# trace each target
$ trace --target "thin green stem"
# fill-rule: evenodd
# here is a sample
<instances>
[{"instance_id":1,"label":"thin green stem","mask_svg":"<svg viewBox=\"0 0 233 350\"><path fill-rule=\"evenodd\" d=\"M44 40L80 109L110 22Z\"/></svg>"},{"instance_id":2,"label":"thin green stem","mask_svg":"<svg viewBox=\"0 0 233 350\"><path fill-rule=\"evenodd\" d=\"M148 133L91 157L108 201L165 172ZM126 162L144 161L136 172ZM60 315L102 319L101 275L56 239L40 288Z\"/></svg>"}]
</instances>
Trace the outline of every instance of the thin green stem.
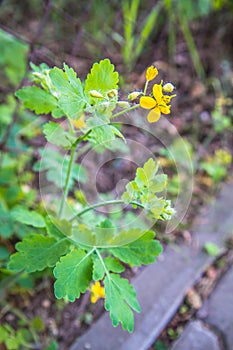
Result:
<instances>
[{"instance_id":1,"label":"thin green stem","mask_svg":"<svg viewBox=\"0 0 233 350\"><path fill-rule=\"evenodd\" d=\"M127 109L112 115L112 118L114 118L126 113L139 107L141 105L139 104L135 104L137 105L133 105L132 107L127 108Z\"/></svg>"},{"instance_id":2,"label":"thin green stem","mask_svg":"<svg viewBox=\"0 0 233 350\"><path fill-rule=\"evenodd\" d=\"M68 166L68 168L66 176L64 189L62 198L61 202L58 216L60 217L58 218L62 218L62 217L64 210L66 200L68 195L70 178L75 157L75 153L77 145L87 137L91 132L91 130L88 130L85 134L77 138L77 139L73 144L71 150L70 158Z\"/></svg>"},{"instance_id":3,"label":"thin green stem","mask_svg":"<svg viewBox=\"0 0 233 350\"><path fill-rule=\"evenodd\" d=\"M75 146L72 146L68 168L66 176L64 189L63 194L59 211L59 218L63 218L62 217L64 210L65 203L68 195L69 187L70 177L73 165L76 148L76 144Z\"/></svg>"},{"instance_id":4,"label":"thin green stem","mask_svg":"<svg viewBox=\"0 0 233 350\"><path fill-rule=\"evenodd\" d=\"M149 81L147 79L146 81L143 93L143 95L146 95L146 93L148 86Z\"/></svg>"},{"instance_id":5,"label":"thin green stem","mask_svg":"<svg viewBox=\"0 0 233 350\"><path fill-rule=\"evenodd\" d=\"M70 219L71 221L75 219L76 218L81 216L87 212L95 209L99 207L110 205L123 204L125 204L126 203L122 200L112 200L108 201L97 203L93 205L86 208L85 208L76 214ZM144 208L144 206L142 204L135 201L131 201L129 204L135 205L139 207Z\"/></svg>"},{"instance_id":6,"label":"thin green stem","mask_svg":"<svg viewBox=\"0 0 233 350\"><path fill-rule=\"evenodd\" d=\"M109 279L111 279L109 272L107 269L102 257L98 249L96 248L95 247L95 252L96 252L101 263L102 264L105 271L106 275L108 278Z\"/></svg>"}]
</instances>

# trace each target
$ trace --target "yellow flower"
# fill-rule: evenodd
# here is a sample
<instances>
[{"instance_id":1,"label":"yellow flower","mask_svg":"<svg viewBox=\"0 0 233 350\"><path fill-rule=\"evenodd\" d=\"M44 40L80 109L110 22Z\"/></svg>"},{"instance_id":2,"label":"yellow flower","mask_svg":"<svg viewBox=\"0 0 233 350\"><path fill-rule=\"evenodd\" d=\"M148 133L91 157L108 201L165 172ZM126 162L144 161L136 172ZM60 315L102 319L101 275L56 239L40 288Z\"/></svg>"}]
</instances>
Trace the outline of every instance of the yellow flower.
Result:
<instances>
[{"instance_id":1,"label":"yellow flower","mask_svg":"<svg viewBox=\"0 0 233 350\"><path fill-rule=\"evenodd\" d=\"M84 121L85 116L83 113L80 118L78 120L72 119L71 120L72 124L78 129L84 128L86 126L85 119Z\"/></svg>"},{"instance_id":2,"label":"yellow flower","mask_svg":"<svg viewBox=\"0 0 233 350\"><path fill-rule=\"evenodd\" d=\"M157 67L156 69L153 65L149 67L148 67L146 71L146 80L149 81L153 80L158 74L158 72Z\"/></svg>"},{"instance_id":3,"label":"yellow flower","mask_svg":"<svg viewBox=\"0 0 233 350\"><path fill-rule=\"evenodd\" d=\"M104 298L105 296L105 294L104 287L102 287L99 281L96 281L91 287L91 303L96 303L100 298Z\"/></svg>"},{"instance_id":4,"label":"yellow flower","mask_svg":"<svg viewBox=\"0 0 233 350\"><path fill-rule=\"evenodd\" d=\"M148 122L152 123L158 121L161 115L161 113L166 114L170 114L170 105L168 105L168 104L173 96L167 96L163 95L162 90L162 85L160 84L154 84L153 89L153 97L147 96L142 96L140 99L140 106L143 108L147 109L151 109L151 110L147 116Z\"/></svg>"}]
</instances>

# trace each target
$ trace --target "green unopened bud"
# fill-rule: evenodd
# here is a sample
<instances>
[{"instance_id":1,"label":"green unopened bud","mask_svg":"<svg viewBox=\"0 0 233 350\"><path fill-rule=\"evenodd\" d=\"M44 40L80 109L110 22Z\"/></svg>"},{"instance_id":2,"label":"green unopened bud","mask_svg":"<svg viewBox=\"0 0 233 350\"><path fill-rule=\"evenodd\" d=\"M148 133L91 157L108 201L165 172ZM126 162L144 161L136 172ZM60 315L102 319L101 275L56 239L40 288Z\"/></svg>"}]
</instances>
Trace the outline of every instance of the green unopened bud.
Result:
<instances>
[{"instance_id":1,"label":"green unopened bud","mask_svg":"<svg viewBox=\"0 0 233 350\"><path fill-rule=\"evenodd\" d=\"M90 90L89 92L92 97L99 98L103 98L104 97L101 93L96 90Z\"/></svg>"},{"instance_id":2,"label":"green unopened bud","mask_svg":"<svg viewBox=\"0 0 233 350\"><path fill-rule=\"evenodd\" d=\"M118 96L118 90L117 89L113 89L109 91L108 90L107 94L109 98L112 98Z\"/></svg>"},{"instance_id":3,"label":"green unopened bud","mask_svg":"<svg viewBox=\"0 0 233 350\"><path fill-rule=\"evenodd\" d=\"M119 107L124 108L129 108L130 106L130 104L126 101L119 101L118 104Z\"/></svg>"},{"instance_id":4,"label":"green unopened bud","mask_svg":"<svg viewBox=\"0 0 233 350\"><path fill-rule=\"evenodd\" d=\"M164 88L162 88L164 92L169 93L171 93L175 88L175 86L171 83L167 83L162 87Z\"/></svg>"},{"instance_id":5,"label":"green unopened bud","mask_svg":"<svg viewBox=\"0 0 233 350\"><path fill-rule=\"evenodd\" d=\"M36 72L32 72L32 74L33 76L39 78L37 77L41 77L41 73L34 71Z\"/></svg>"},{"instance_id":6,"label":"green unopened bud","mask_svg":"<svg viewBox=\"0 0 233 350\"><path fill-rule=\"evenodd\" d=\"M138 99L136 98L142 94L142 92L140 91L135 91L131 92L128 96L128 100L130 101L134 101L132 100Z\"/></svg>"}]
</instances>

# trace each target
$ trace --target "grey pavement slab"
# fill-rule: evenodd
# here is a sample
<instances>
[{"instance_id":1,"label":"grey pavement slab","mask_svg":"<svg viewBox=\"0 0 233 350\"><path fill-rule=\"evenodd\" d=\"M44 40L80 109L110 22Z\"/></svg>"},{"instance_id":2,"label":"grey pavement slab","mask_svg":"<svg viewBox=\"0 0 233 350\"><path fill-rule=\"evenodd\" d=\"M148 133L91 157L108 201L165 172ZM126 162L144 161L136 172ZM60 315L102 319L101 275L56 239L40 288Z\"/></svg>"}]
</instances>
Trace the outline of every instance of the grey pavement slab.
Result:
<instances>
[{"instance_id":1,"label":"grey pavement slab","mask_svg":"<svg viewBox=\"0 0 233 350\"><path fill-rule=\"evenodd\" d=\"M205 323L206 322L215 327L220 331L224 338L226 346L226 350L233 350L233 265L230 270L223 276L210 298L207 305L208 315L205 319Z\"/></svg>"},{"instance_id":2,"label":"grey pavement slab","mask_svg":"<svg viewBox=\"0 0 233 350\"><path fill-rule=\"evenodd\" d=\"M172 350L222 350L217 334L216 334L211 330L200 320L190 322L183 332L179 339L175 342L171 349Z\"/></svg>"},{"instance_id":3,"label":"grey pavement slab","mask_svg":"<svg viewBox=\"0 0 233 350\"><path fill-rule=\"evenodd\" d=\"M142 310L140 314L135 314L135 328L134 333L129 334L120 328L113 328L108 314L104 314L92 327L71 346L70 350L82 350L86 349L97 350L146 350L158 336L173 316L180 305L187 291L200 277L204 271L214 258L206 254L203 250L205 242L210 241L215 243L222 247L227 236L233 232L233 182L223 187L222 191L217 201L212 204L206 211L204 215L195 224L193 228L193 245L185 245L173 247L169 246L165 249L162 259L154 264L146 267L133 281Z\"/></svg>"}]
</instances>

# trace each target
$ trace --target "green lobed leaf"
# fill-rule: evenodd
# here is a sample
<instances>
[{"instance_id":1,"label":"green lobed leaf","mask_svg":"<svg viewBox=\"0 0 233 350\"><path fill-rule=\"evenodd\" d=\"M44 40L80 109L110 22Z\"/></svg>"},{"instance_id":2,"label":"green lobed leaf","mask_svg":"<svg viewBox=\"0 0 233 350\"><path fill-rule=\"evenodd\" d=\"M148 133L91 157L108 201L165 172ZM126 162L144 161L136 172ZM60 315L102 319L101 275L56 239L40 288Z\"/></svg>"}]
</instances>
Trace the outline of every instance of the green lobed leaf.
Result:
<instances>
[{"instance_id":1,"label":"green lobed leaf","mask_svg":"<svg viewBox=\"0 0 233 350\"><path fill-rule=\"evenodd\" d=\"M57 109L57 99L48 92L36 86L27 86L15 92L15 94L19 99L23 101L25 107L28 108L33 111L37 114L47 114Z\"/></svg>"},{"instance_id":2,"label":"green lobed leaf","mask_svg":"<svg viewBox=\"0 0 233 350\"><path fill-rule=\"evenodd\" d=\"M88 73L85 85L85 93L89 93L90 90L95 90L103 94L104 95L109 91L113 89L117 89L118 88L118 84L119 78L118 74L115 70L114 72L115 67L111 63L109 59L106 59L102 60L98 63L94 63L89 74Z\"/></svg>"},{"instance_id":3,"label":"green lobed leaf","mask_svg":"<svg viewBox=\"0 0 233 350\"><path fill-rule=\"evenodd\" d=\"M45 136L47 141L58 146L67 147L71 147L72 144L69 133L67 132L57 123L50 121L43 126L43 132Z\"/></svg>"},{"instance_id":4,"label":"green lobed leaf","mask_svg":"<svg viewBox=\"0 0 233 350\"><path fill-rule=\"evenodd\" d=\"M142 204L144 208L148 211L149 218L154 219L166 220L170 219L174 212L170 205L170 201L166 200L162 197L157 197L156 193L162 192L166 188L167 184L167 175L163 174L156 174L158 170L158 163L157 165L151 157L144 165L143 167L137 169L135 179L126 185L126 191L122 195L122 199L127 205L132 201L136 201Z\"/></svg>"},{"instance_id":5,"label":"green lobed leaf","mask_svg":"<svg viewBox=\"0 0 233 350\"><path fill-rule=\"evenodd\" d=\"M69 241L65 240L56 241L54 238L45 236L41 234L34 234L29 237L25 237L22 242L19 242L15 245L18 252L12 255L9 262L8 267L9 269L17 272L25 269L25 271L30 273L36 271L41 271L47 267L51 267L55 265L61 256L67 253L69 246Z\"/></svg>"},{"instance_id":6,"label":"green lobed leaf","mask_svg":"<svg viewBox=\"0 0 233 350\"><path fill-rule=\"evenodd\" d=\"M89 252L88 254L83 250L79 249L75 249L67 255L61 258L60 262L56 266L54 270L54 275L57 279L54 286L55 290L55 294L58 299L63 298L67 298L68 300L73 302L77 297L79 299L80 293L84 293L87 289L92 278L92 259Z\"/></svg>"},{"instance_id":7,"label":"green lobed leaf","mask_svg":"<svg viewBox=\"0 0 233 350\"><path fill-rule=\"evenodd\" d=\"M105 296L105 309L110 312L110 317L112 321L113 326L116 327L121 323L123 329L132 332L134 328L134 316L131 308L137 312L140 312L140 306L136 298L136 293L132 285L130 285L127 279L122 278L116 274L111 273L104 278Z\"/></svg>"},{"instance_id":8,"label":"green lobed leaf","mask_svg":"<svg viewBox=\"0 0 233 350\"><path fill-rule=\"evenodd\" d=\"M41 227L39 228L45 227L45 222L43 216L35 211L31 211L21 206L15 206L12 211L11 213L13 218L17 221L24 224L33 226L34 227Z\"/></svg>"},{"instance_id":9,"label":"green lobed leaf","mask_svg":"<svg viewBox=\"0 0 233 350\"><path fill-rule=\"evenodd\" d=\"M133 265L139 266L143 264L149 264L154 262L156 257L162 253L162 247L158 240L153 239L155 235L153 231L149 231L145 233L145 234L135 241L125 245L119 247L111 248L110 251L114 256L118 258L122 261L128 264Z\"/></svg>"},{"instance_id":10,"label":"green lobed leaf","mask_svg":"<svg viewBox=\"0 0 233 350\"><path fill-rule=\"evenodd\" d=\"M83 113L84 107L88 101L84 93L82 84L80 79L76 77L76 74L72 68L70 68L66 65L64 65L65 71L56 67L50 70L49 75L58 97L58 105L64 112L67 116L69 118L75 119L79 119Z\"/></svg>"},{"instance_id":11,"label":"green lobed leaf","mask_svg":"<svg viewBox=\"0 0 233 350\"><path fill-rule=\"evenodd\" d=\"M105 267L106 265L107 270L112 272L119 273L123 272L125 269L125 267L116 259L110 256L104 259Z\"/></svg>"}]
</instances>

